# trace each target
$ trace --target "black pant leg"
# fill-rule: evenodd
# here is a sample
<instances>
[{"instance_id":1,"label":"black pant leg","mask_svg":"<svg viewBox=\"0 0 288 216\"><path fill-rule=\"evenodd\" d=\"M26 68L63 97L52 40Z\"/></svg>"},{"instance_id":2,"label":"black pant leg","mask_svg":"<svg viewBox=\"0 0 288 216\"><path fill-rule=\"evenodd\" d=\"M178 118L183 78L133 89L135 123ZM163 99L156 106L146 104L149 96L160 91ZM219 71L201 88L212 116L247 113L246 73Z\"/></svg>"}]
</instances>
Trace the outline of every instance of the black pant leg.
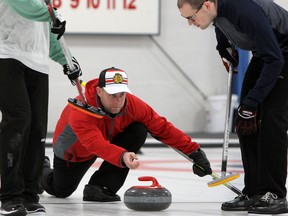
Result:
<instances>
[{"instance_id":1,"label":"black pant leg","mask_svg":"<svg viewBox=\"0 0 288 216\"><path fill-rule=\"evenodd\" d=\"M31 126L29 136L28 143L25 154L24 167L25 193L29 196L37 194L40 179L42 172L44 160L45 152L45 143L47 132L47 126L48 104L48 75L31 70L26 73L26 82L27 90L29 95L31 111ZM32 196L36 197L37 200L37 196Z\"/></svg>"},{"instance_id":2,"label":"black pant leg","mask_svg":"<svg viewBox=\"0 0 288 216\"><path fill-rule=\"evenodd\" d=\"M26 149L31 123L31 111L28 92L27 91L25 80L25 72L26 66L14 59L0 59L0 109L2 113L2 120L0 126L0 167L1 181L0 198L2 202L16 198L22 197L22 194L24 189L23 172L24 156Z\"/></svg>"},{"instance_id":3,"label":"black pant leg","mask_svg":"<svg viewBox=\"0 0 288 216\"><path fill-rule=\"evenodd\" d=\"M249 196L257 195L258 193L258 173L259 169L258 164L258 135L259 133L248 136L243 136L239 135L240 148L242 161L245 174L244 175L244 184L243 193L248 195Z\"/></svg>"},{"instance_id":4,"label":"black pant leg","mask_svg":"<svg viewBox=\"0 0 288 216\"><path fill-rule=\"evenodd\" d=\"M104 160L99 169L92 175L88 184L104 186L108 188L112 191L116 193L120 189L124 183L128 174L129 170L128 168L120 168L109 163ZM134 122L125 129L125 131L117 135L111 142L116 145L120 146L124 148L128 151L137 153L145 142L147 135L147 131L144 125L137 122Z\"/></svg>"},{"instance_id":5,"label":"black pant leg","mask_svg":"<svg viewBox=\"0 0 288 216\"><path fill-rule=\"evenodd\" d=\"M251 196L258 194L258 173L259 167L258 169L259 137L259 130L258 133L247 136L243 136L240 134L238 134L240 145L241 154L244 171L245 175L244 176L244 184L243 193ZM246 72L243 80L241 92L240 105L248 93L254 86L258 78L263 67L263 62L258 58L252 57ZM258 122L259 120L259 114L258 116Z\"/></svg>"},{"instance_id":6,"label":"black pant leg","mask_svg":"<svg viewBox=\"0 0 288 216\"><path fill-rule=\"evenodd\" d=\"M77 188L80 182L87 171L95 161L97 157L95 157L87 161L83 162L68 162L59 158L55 154L53 163L54 167L53 169L49 169L45 168L42 175L41 180L41 184L43 188L46 192L59 198L65 198L71 195Z\"/></svg>"}]
</instances>

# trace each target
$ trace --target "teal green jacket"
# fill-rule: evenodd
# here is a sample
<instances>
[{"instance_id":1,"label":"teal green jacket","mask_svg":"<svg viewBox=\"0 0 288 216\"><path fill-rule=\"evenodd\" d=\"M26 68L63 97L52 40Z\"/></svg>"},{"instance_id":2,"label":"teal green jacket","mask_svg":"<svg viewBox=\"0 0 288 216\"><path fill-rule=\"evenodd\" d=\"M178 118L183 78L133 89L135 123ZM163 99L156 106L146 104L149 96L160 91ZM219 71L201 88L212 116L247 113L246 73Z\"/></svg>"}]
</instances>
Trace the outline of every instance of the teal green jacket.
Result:
<instances>
[{"instance_id":1,"label":"teal green jacket","mask_svg":"<svg viewBox=\"0 0 288 216\"><path fill-rule=\"evenodd\" d=\"M14 58L22 62L33 69L47 74L48 61L44 59L49 57L54 61L62 65L67 64L66 60L61 47L60 42L56 39L57 35L51 33L50 28L51 18L44 0L0 0L0 58Z\"/></svg>"}]
</instances>

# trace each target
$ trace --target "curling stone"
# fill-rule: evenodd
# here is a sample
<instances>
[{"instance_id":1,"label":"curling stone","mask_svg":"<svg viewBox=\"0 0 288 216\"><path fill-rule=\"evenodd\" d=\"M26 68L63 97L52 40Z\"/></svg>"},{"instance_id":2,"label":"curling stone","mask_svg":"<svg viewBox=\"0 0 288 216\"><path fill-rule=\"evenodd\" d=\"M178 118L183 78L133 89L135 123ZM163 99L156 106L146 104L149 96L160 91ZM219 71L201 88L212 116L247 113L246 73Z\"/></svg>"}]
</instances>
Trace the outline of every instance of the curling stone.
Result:
<instances>
[{"instance_id":1,"label":"curling stone","mask_svg":"<svg viewBox=\"0 0 288 216\"><path fill-rule=\"evenodd\" d=\"M152 185L150 186L133 186L127 190L124 194L124 204L130 209L137 211L160 211L168 208L171 204L171 194L166 188L162 187L154 177L148 176L143 176L138 178L139 181L152 181Z\"/></svg>"}]
</instances>

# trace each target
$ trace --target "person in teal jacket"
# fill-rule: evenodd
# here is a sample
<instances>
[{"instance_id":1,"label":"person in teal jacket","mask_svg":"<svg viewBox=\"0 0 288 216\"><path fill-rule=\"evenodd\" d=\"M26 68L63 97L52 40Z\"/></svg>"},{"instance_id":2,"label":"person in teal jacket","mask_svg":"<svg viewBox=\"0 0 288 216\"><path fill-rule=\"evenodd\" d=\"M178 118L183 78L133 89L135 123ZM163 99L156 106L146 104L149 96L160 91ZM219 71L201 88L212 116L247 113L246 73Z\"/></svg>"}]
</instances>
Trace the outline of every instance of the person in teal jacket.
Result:
<instances>
[{"instance_id":1,"label":"person in teal jacket","mask_svg":"<svg viewBox=\"0 0 288 216\"><path fill-rule=\"evenodd\" d=\"M56 13L57 24L50 26L51 19L47 7L43 0L1 0L0 6L0 110L2 114L2 119L0 125L0 169L1 181L0 196L1 204L0 215L25 215L28 213L41 212L45 212L45 208L39 203L39 197L37 193L39 190L39 181L41 174L44 161L45 151L45 144L47 125L48 101L48 74L49 70L48 65L49 56L53 60L61 65L65 68L64 73L70 72L60 44L58 39L64 34L66 22ZM71 71L68 77L73 80L81 74L81 70L76 60L75 61L76 70Z\"/></svg>"}]
</instances>

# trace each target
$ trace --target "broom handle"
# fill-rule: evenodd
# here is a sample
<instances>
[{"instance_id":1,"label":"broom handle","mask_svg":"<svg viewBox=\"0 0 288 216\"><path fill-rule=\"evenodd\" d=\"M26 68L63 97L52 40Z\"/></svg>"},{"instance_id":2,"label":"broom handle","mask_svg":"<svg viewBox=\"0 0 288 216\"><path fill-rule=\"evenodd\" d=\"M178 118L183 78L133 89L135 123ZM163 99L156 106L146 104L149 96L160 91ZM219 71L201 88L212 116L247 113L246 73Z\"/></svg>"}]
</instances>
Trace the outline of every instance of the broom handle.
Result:
<instances>
[{"instance_id":1,"label":"broom handle","mask_svg":"<svg viewBox=\"0 0 288 216\"><path fill-rule=\"evenodd\" d=\"M226 176L227 168L228 153L229 141L230 134L231 118L231 113L232 93L232 86L234 69L233 65L230 61L229 63L229 69L228 78L227 91L226 108L226 112L224 130L224 139L223 143L222 160L221 173L221 177ZM231 49L232 47L232 56L236 49L236 48L232 43Z\"/></svg>"},{"instance_id":2,"label":"broom handle","mask_svg":"<svg viewBox=\"0 0 288 216\"><path fill-rule=\"evenodd\" d=\"M63 35L59 40L63 53L66 59L68 65L71 71L75 70L75 67L72 60L72 57L68 49ZM81 84L79 78L76 78L75 83L76 81L76 85L80 98L80 99L83 105L85 106L87 105L86 101ZM45 2L48 8L49 13L51 17L53 24L56 25L56 21L57 21L53 8L52 4L51 4L50 0L45 0Z\"/></svg>"}]
</instances>

